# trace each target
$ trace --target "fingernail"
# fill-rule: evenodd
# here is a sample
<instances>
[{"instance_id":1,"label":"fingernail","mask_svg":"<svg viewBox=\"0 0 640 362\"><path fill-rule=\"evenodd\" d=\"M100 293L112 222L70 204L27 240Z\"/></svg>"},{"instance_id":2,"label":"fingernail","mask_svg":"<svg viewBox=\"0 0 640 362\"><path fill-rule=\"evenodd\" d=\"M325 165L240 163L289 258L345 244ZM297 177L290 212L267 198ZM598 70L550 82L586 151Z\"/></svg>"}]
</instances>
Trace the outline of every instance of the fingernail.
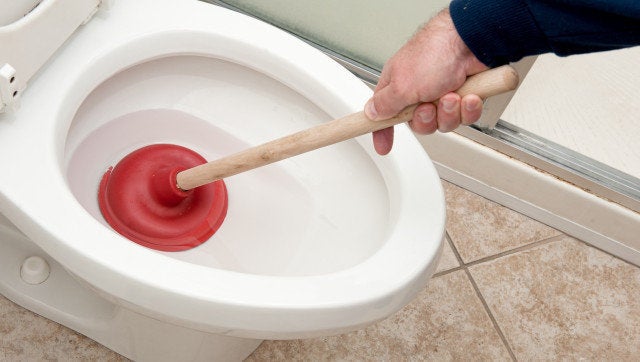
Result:
<instances>
[{"instance_id":1,"label":"fingernail","mask_svg":"<svg viewBox=\"0 0 640 362\"><path fill-rule=\"evenodd\" d=\"M473 111L477 109L478 109L479 105L478 102L472 101L469 101L465 102L465 109L468 111Z\"/></svg>"},{"instance_id":2,"label":"fingernail","mask_svg":"<svg viewBox=\"0 0 640 362\"><path fill-rule=\"evenodd\" d=\"M450 112L454 111L456 105L456 101L454 100L449 99L445 99L443 100L442 101L442 106L444 111L449 113Z\"/></svg>"},{"instance_id":3,"label":"fingernail","mask_svg":"<svg viewBox=\"0 0 640 362\"><path fill-rule=\"evenodd\" d=\"M364 112L367 117L372 120L376 120L378 116L378 114L374 104L373 99L370 99L366 104L364 108Z\"/></svg>"},{"instance_id":4,"label":"fingernail","mask_svg":"<svg viewBox=\"0 0 640 362\"><path fill-rule=\"evenodd\" d=\"M419 112L418 114L418 118L421 122L426 124L429 123L433 122L433 121L435 117L435 113L433 107L430 108Z\"/></svg>"}]
</instances>

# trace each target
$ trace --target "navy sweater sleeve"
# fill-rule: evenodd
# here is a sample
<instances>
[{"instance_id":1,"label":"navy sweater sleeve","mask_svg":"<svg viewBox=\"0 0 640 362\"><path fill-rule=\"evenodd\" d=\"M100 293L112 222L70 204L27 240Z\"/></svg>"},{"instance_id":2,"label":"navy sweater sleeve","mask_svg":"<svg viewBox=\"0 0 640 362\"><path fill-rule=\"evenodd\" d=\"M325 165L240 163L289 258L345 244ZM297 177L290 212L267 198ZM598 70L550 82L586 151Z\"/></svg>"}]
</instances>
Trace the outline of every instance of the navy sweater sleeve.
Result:
<instances>
[{"instance_id":1,"label":"navy sweater sleeve","mask_svg":"<svg viewBox=\"0 0 640 362\"><path fill-rule=\"evenodd\" d=\"M518 60L525 56L552 52L560 56L616 49L640 45L640 0L453 0L448 8L456 28L463 40L478 59L488 66L492 67Z\"/></svg>"}]
</instances>

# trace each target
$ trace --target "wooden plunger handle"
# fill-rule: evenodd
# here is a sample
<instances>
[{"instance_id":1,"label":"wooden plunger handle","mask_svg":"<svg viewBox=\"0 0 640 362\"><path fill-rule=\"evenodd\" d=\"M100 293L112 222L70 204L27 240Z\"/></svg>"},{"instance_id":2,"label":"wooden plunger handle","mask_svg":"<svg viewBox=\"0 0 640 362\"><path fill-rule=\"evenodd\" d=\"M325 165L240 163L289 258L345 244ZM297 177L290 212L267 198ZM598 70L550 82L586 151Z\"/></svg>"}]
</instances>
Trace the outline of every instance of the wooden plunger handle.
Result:
<instances>
[{"instance_id":1,"label":"wooden plunger handle","mask_svg":"<svg viewBox=\"0 0 640 362\"><path fill-rule=\"evenodd\" d=\"M221 179L291 157L375 131L410 121L417 104L407 107L394 117L383 121L373 121L368 119L363 112L358 112L263 144L217 160L182 171L177 174L177 186L184 191ZM502 66L469 77L463 85L456 91L461 97L468 94L475 94L481 97L485 98L515 89L518 83L518 76L515 70L509 66Z\"/></svg>"}]
</instances>

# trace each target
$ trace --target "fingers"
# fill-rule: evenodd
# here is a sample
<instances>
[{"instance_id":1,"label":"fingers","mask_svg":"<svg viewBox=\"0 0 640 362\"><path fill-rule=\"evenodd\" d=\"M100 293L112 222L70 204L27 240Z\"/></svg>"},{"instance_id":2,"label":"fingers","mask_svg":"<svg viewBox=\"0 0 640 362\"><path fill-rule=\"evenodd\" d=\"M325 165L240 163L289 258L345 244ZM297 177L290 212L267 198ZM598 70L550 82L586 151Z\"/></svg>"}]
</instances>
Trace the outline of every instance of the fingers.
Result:
<instances>
[{"instance_id":1,"label":"fingers","mask_svg":"<svg viewBox=\"0 0 640 362\"><path fill-rule=\"evenodd\" d=\"M438 101L437 106L432 103L424 103L418 106L414 112L413 118L409 123L412 130L419 134L431 134L436 131L447 132L454 130L461 125L469 125L477 121L481 117L483 103L481 98L476 95L468 95L461 99L456 93L448 93Z\"/></svg>"},{"instance_id":2,"label":"fingers","mask_svg":"<svg viewBox=\"0 0 640 362\"><path fill-rule=\"evenodd\" d=\"M439 132L448 132L457 128L461 124L460 113L460 106L461 100L460 96L455 93L448 93L439 99L438 104L437 118L438 128Z\"/></svg>"},{"instance_id":3,"label":"fingers","mask_svg":"<svg viewBox=\"0 0 640 362\"><path fill-rule=\"evenodd\" d=\"M431 134L435 132L438 128L437 117L436 119L437 111L436 106L432 103L423 103L417 107L415 111L412 119L409 123L409 125L413 131L419 134Z\"/></svg>"},{"instance_id":4,"label":"fingers","mask_svg":"<svg viewBox=\"0 0 640 362\"><path fill-rule=\"evenodd\" d=\"M462 98L461 103L461 123L464 125L470 125L479 120L483 109L483 102L481 98L476 95L471 94Z\"/></svg>"},{"instance_id":5,"label":"fingers","mask_svg":"<svg viewBox=\"0 0 640 362\"><path fill-rule=\"evenodd\" d=\"M436 131L445 132L453 131L461 125L470 125L477 121L481 116L483 104L482 99L476 95L468 95L462 98L458 94L451 92L440 98L437 104L431 103L422 103L415 110L411 121L409 121L409 125L413 131L419 134L431 134ZM391 151L393 144L394 132L393 127L373 132L373 141L376 152L381 155L386 155ZM371 111L372 99L365 106L365 113L369 118L375 119L366 113ZM374 109L373 112L378 111Z\"/></svg>"},{"instance_id":6,"label":"fingers","mask_svg":"<svg viewBox=\"0 0 640 362\"><path fill-rule=\"evenodd\" d=\"M374 147L377 153L381 155L387 155L391 150L393 145L394 129L393 127L388 128L373 132L373 139Z\"/></svg>"},{"instance_id":7,"label":"fingers","mask_svg":"<svg viewBox=\"0 0 640 362\"><path fill-rule=\"evenodd\" d=\"M419 134L431 134L437 131L444 132L448 132L457 128L461 125L469 125L477 121L481 115L483 103L481 98L476 95L468 95L462 98L455 93L448 93L439 100L437 106L433 103L425 103L421 104L415 109L412 120L408 123L413 131ZM373 133L373 141L376 152L381 155L387 155L391 150L393 145L394 133L394 129L391 127Z\"/></svg>"}]
</instances>

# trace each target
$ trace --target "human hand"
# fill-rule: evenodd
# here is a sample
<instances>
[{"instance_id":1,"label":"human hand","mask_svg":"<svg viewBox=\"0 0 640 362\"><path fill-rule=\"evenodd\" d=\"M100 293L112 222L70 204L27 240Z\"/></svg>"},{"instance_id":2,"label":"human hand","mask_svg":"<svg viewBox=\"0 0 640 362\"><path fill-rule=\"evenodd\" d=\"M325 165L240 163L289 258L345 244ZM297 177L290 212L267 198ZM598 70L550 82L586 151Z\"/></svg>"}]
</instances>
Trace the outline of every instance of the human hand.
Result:
<instances>
[{"instance_id":1,"label":"human hand","mask_svg":"<svg viewBox=\"0 0 640 362\"><path fill-rule=\"evenodd\" d=\"M364 110L367 117L373 120L383 120L394 116L409 105L421 103L416 109L409 124L414 133L430 134L438 130L442 132L452 131L461 124L467 125L479 120L482 110L482 98L472 94L461 97L453 92L463 84L467 76L489 69L472 54L458 34L446 8L427 23L385 64L373 96L367 103ZM389 153L393 143L393 127L373 132L373 141L376 152L382 155Z\"/></svg>"}]
</instances>

